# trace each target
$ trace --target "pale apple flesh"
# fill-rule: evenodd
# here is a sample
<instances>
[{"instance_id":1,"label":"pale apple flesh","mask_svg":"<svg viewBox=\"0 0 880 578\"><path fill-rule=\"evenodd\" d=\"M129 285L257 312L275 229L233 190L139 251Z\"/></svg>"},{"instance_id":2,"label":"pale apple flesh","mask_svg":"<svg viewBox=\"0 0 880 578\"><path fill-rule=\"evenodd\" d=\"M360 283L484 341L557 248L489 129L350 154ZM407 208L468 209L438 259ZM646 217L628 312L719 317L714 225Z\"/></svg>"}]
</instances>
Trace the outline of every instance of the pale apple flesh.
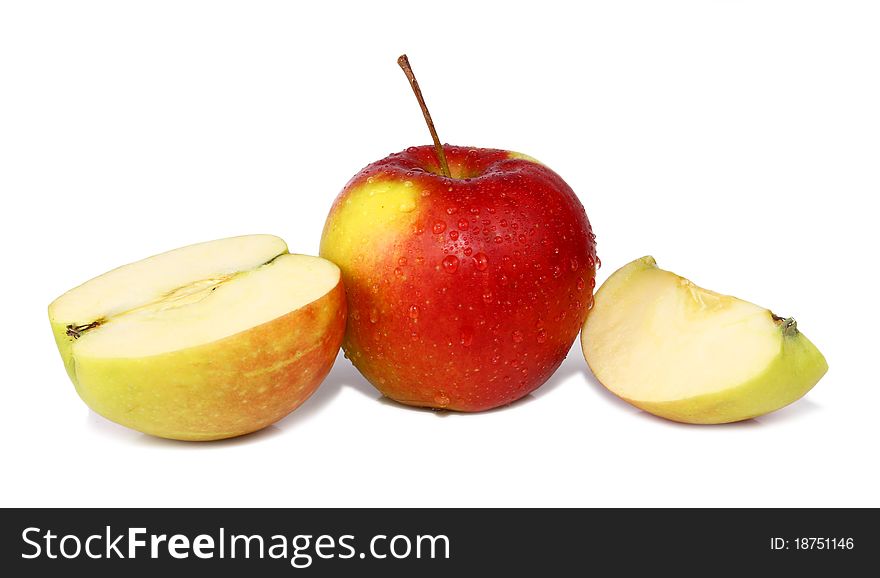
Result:
<instances>
[{"instance_id":1,"label":"pale apple flesh","mask_svg":"<svg viewBox=\"0 0 880 578\"><path fill-rule=\"evenodd\" d=\"M209 242L182 248L121 267L67 292L50 305L49 314L59 351L80 396L94 411L118 423L146 433L174 439L205 440L226 438L256 431L287 415L312 394L331 368L344 333L346 305L339 268L322 258L288 254L284 240L268 235L253 235Z\"/></svg>"},{"instance_id":2,"label":"pale apple flesh","mask_svg":"<svg viewBox=\"0 0 880 578\"><path fill-rule=\"evenodd\" d=\"M588 364L599 381L617 396L650 413L679 422L703 424L727 423L757 417L792 403L809 391L827 371L827 364L821 353L798 329L793 319L784 319L752 303L704 289L673 273L658 268L653 258L645 257L630 263L611 275L596 294L593 309L582 330L582 347Z\"/></svg>"}]
</instances>

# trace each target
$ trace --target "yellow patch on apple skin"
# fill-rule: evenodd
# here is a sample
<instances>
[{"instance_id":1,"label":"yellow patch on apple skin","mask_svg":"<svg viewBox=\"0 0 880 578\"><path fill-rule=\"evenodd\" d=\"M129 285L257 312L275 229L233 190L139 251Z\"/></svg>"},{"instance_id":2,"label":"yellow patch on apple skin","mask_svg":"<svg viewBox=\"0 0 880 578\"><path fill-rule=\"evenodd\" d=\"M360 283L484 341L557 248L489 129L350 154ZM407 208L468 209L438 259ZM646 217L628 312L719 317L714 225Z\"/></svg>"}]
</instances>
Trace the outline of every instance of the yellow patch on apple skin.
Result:
<instances>
[{"instance_id":1,"label":"yellow patch on apple skin","mask_svg":"<svg viewBox=\"0 0 880 578\"><path fill-rule=\"evenodd\" d=\"M510 159L517 159L529 161L543 166L547 166L535 158L529 155L522 153L512 151L508 153Z\"/></svg>"},{"instance_id":2,"label":"yellow patch on apple skin","mask_svg":"<svg viewBox=\"0 0 880 578\"><path fill-rule=\"evenodd\" d=\"M421 191L414 182L385 180L371 177L340 195L331 210L322 234L319 254L337 265L360 262L368 258L370 252L384 249L380 241L384 238L403 238L416 221Z\"/></svg>"}]
</instances>

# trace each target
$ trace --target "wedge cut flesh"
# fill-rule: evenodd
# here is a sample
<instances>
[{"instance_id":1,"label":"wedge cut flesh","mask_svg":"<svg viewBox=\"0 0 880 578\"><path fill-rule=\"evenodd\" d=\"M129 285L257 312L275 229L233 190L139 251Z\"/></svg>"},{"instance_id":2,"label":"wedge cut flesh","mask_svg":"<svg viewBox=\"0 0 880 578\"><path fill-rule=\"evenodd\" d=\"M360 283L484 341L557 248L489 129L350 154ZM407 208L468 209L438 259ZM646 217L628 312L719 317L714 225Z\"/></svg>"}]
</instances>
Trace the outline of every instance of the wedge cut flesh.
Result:
<instances>
[{"instance_id":1,"label":"wedge cut flesh","mask_svg":"<svg viewBox=\"0 0 880 578\"><path fill-rule=\"evenodd\" d=\"M319 257L289 254L283 239L268 235L250 235L197 244L158 255L112 270L62 295L48 307L54 336L69 375L83 400L95 411L116 422L150 434L177 439L198 440L216 439L249 433L273 423L297 407L317 388L334 362L345 327L345 300L338 267Z\"/></svg>"},{"instance_id":2,"label":"wedge cut flesh","mask_svg":"<svg viewBox=\"0 0 880 578\"><path fill-rule=\"evenodd\" d=\"M784 319L752 303L701 288L684 278L659 268L652 257L644 257L628 264L610 276L595 295L594 306L583 328L581 339L586 361L599 381L614 394L647 412L679 422L709 424L739 421L765 414L785 406L800 398L815 385L828 369L822 353L798 330L793 318Z\"/></svg>"}]
</instances>

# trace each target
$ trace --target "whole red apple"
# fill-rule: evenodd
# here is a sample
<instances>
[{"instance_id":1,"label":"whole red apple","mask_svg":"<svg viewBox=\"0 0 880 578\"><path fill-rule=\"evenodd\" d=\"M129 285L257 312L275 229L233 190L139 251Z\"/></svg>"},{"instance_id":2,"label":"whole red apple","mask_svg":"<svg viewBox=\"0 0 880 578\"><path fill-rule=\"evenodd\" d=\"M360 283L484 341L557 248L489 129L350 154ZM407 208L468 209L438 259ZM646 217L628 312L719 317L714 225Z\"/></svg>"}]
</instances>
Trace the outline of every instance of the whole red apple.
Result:
<instances>
[{"instance_id":1,"label":"whole red apple","mask_svg":"<svg viewBox=\"0 0 880 578\"><path fill-rule=\"evenodd\" d=\"M565 358L592 305L596 261L595 238L581 202L559 175L530 157L501 150L454 147L444 146L450 177L444 176L434 147L413 147L367 166L347 184L332 206L322 234L320 255L341 267L350 312L342 348L359 371L386 396L405 404L465 411L480 411L508 404L530 393L545 382Z\"/></svg>"}]
</instances>

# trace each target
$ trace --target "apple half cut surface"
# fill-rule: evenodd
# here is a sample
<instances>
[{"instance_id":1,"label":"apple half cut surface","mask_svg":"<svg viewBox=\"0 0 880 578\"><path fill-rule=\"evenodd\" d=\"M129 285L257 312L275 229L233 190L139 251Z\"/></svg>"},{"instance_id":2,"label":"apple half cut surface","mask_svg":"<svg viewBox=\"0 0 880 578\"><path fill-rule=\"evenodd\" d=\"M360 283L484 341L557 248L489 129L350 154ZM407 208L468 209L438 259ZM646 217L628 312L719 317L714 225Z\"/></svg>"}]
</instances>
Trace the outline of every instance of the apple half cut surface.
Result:
<instances>
[{"instance_id":1,"label":"apple half cut surface","mask_svg":"<svg viewBox=\"0 0 880 578\"><path fill-rule=\"evenodd\" d=\"M660 269L652 257L644 257L628 264L610 276L595 295L595 303L582 331L582 347L587 362L598 380L614 394L644 411L678 422L701 424L727 423L752 418L781 408L800 398L815 385L828 369L822 353L798 330L793 318L784 319L754 304L704 289L673 273Z\"/></svg>"},{"instance_id":2,"label":"apple half cut surface","mask_svg":"<svg viewBox=\"0 0 880 578\"><path fill-rule=\"evenodd\" d=\"M83 401L96 412L113 421L148 434L180 440L214 440L246 434L268 426L294 410L314 392L332 367L345 331L346 305L339 267L319 257L289 254L284 240L270 235L252 235L211 241L174 250L115 269L65 293L49 306L49 315L55 339L69 375Z\"/></svg>"}]
</instances>

